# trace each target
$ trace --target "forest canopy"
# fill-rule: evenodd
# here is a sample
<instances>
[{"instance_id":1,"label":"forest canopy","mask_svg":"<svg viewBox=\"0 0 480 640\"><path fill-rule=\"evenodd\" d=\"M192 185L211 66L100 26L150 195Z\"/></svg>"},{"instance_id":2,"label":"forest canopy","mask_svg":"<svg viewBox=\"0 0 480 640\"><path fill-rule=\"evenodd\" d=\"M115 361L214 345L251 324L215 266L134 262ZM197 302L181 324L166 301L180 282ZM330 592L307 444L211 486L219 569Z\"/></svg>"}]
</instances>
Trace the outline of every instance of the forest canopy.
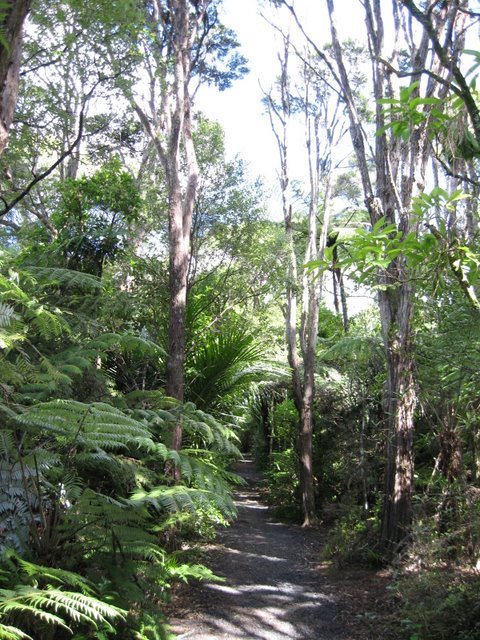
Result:
<instances>
[{"instance_id":1,"label":"forest canopy","mask_svg":"<svg viewBox=\"0 0 480 640\"><path fill-rule=\"evenodd\" d=\"M285 519L330 531L324 557L333 562L396 565L401 638L477 638L480 547L480 322L479 166L480 138L478 3L401 0L325 1L327 31L302 19L302 5L280 0L258 3L277 42L276 63L258 108L276 146L277 211L262 176L255 176L240 155L227 153L227 130L196 103L203 91L226 92L248 74L250 65L221 0L45 0L1 1L0 7L0 639L168 638L165 608L175 581L216 579L191 549L236 518L232 489L243 481L231 471L232 462L249 452L265 474L270 507ZM363 16L355 40L344 34L346 3ZM300 146L304 171L300 181L296 164ZM432 587L434 602L420 597Z\"/></svg>"}]
</instances>

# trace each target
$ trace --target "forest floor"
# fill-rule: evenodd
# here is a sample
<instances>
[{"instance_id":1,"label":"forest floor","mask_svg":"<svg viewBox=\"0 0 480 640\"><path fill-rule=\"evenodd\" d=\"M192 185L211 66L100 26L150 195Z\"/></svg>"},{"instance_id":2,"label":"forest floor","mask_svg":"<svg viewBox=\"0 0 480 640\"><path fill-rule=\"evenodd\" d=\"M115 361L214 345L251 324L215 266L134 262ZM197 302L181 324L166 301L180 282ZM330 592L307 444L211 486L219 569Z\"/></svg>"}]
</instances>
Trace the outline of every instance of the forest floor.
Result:
<instances>
[{"instance_id":1,"label":"forest floor","mask_svg":"<svg viewBox=\"0 0 480 640\"><path fill-rule=\"evenodd\" d=\"M280 522L271 517L268 508L262 501L261 476L250 462L237 463L236 470L249 483L235 492L235 499L238 510L238 519L220 534L215 543L206 546L202 562L226 580L221 583L205 582L180 586L174 594L173 603L167 612L173 632L179 640L247 639L252 640L369 640L389 638L385 626L391 607L387 586L390 580L387 572L362 569L337 570L319 559L327 535L324 529L303 529L299 526Z\"/></svg>"}]
</instances>

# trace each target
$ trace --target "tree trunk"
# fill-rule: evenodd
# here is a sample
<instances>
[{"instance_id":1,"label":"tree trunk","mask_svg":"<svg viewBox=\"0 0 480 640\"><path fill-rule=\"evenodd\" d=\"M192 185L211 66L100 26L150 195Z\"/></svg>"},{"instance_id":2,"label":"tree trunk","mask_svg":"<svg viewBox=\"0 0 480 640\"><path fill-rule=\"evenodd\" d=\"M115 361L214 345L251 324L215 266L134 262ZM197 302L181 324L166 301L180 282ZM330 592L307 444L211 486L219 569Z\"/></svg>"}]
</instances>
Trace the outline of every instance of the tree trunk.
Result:
<instances>
[{"instance_id":1,"label":"tree trunk","mask_svg":"<svg viewBox=\"0 0 480 640\"><path fill-rule=\"evenodd\" d=\"M382 543L386 550L395 551L407 535L411 520L411 501L413 490L414 461L413 454L414 412L417 400L413 372L413 347L410 332L411 310L411 291L402 291L399 295L398 323L387 323L391 330L398 330L386 341L387 375L387 388L385 398L386 432L386 459L381 537Z\"/></svg>"},{"instance_id":2,"label":"tree trunk","mask_svg":"<svg viewBox=\"0 0 480 640\"><path fill-rule=\"evenodd\" d=\"M199 177L199 169L193 140L190 85L192 59L199 24L202 24L208 5L208 0L195 3L195 13L190 14L191 5L187 0L170 0L169 5L168 21L157 6L149 17L154 41L162 32L168 47L168 55L171 65L162 58L156 60L157 66L155 73L149 66L150 84L149 116L130 92L129 96L144 128L152 142L165 172L168 194L169 246L169 305L168 346L166 376L166 394L180 402L184 400L185 331L191 227ZM173 429L171 446L176 450L181 449L183 429L180 419Z\"/></svg>"},{"instance_id":3,"label":"tree trunk","mask_svg":"<svg viewBox=\"0 0 480 640\"><path fill-rule=\"evenodd\" d=\"M382 544L388 552L396 549L408 530L411 518L411 499L413 487L413 417L416 404L411 327L411 318L413 291L409 283L405 264L402 257L394 259L385 272L378 274L380 288L378 298L386 359L387 381L384 402L386 421L385 497L382 518ZM339 80L349 116L352 142L360 170L365 199L372 226L382 218L395 223L406 233L410 230L409 207L419 161L424 159L424 139L418 134L416 143L400 146L396 139L388 141L386 135L377 136L375 148L375 181L377 196L373 189L361 124L345 65L335 23L333 0L327 0L330 16L333 50L339 73ZM365 4L366 20L374 70L374 93L377 101L376 118L377 129L384 125L383 106L377 102L393 89L380 61L383 57L383 24L379 0L368 0ZM398 18L394 4L394 17Z\"/></svg>"},{"instance_id":4,"label":"tree trunk","mask_svg":"<svg viewBox=\"0 0 480 640\"><path fill-rule=\"evenodd\" d=\"M10 0L5 8L0 11L1 22L0 27L4 39L0 44L0 156L3 152L8 140L8 132L13 119L14 110L16 105L19 85L19 74L22 44L22 32L24 23L31 6L32 0Z\"/></svg>"}]
</instances>

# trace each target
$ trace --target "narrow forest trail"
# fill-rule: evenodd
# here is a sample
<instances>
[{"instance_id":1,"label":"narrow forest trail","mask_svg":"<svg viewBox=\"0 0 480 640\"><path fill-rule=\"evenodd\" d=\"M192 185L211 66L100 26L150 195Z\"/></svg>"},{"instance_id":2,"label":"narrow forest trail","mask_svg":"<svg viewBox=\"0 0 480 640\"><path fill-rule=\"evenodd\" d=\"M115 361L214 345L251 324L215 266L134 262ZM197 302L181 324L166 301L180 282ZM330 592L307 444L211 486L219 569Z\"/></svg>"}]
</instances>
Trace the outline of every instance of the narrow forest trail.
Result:
<instances>
[{"instance_id":1,"label":"narrow forest trail","mask_svg":"<svg viewBox=\"0 0 480 640\"><path fill-rule=\"evenodd\" d=\"M248 486L236 491L235 498L239 513L238 518L228 529L221 533L217 542L209 552L208 565L216 574L225 578L225 583L200 583L187 586L184 611L171 621L173 631L179 640L210 640L215 638L261 640L346 640L347 636L343 635L339 618L339 604L314 565L321 543L318 532L304 530L299 526L281 523L271 518L266 507L260 502L259 487L260 476L249 461L237 464L236 471L247 480Z\"/></svg>"}]
</instances>

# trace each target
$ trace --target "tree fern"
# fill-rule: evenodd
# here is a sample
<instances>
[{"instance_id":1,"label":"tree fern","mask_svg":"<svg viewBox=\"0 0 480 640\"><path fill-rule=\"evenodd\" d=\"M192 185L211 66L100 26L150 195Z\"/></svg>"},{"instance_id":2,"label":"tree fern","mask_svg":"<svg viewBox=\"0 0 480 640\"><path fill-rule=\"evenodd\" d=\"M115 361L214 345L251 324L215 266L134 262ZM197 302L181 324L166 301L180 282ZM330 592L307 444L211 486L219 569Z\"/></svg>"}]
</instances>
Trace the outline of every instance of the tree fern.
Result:
<instances>
[{"instance_id":1,"label":"tree fern","mask_svg":"<svg viewBox=\"0 0 480 640\"><path fill-rule=\"evenodd\" d=\"M98 628L99 622L114 631L110 622L124 617L125 612L96 598L76 592L51 588L41 589L27 585L21 585L11 589L0 589L0 616L12 618L35 618L45 623L63 627L69 631L73 631L67 623L85 624ZM50 609L56 612L51 614Z\"/></svg>"},{"instance_id":2,"label":"tree fern","mask_svg":"<svg viewBox=\"0 0 480 640\"><path fill-rule=\"evenodd\" d=\"M101 290L104 286L100 278L90 274L63 268L55 267L40 267L28 265L22 265L23 272L32 275L37 283L41 286L53 286L65 289L80 289L86 291L96 291Z\"/></svg>"},{"instance_id":3,"label":"tree fern","mask_svg":"<svg viewBox=\"0 0 480 640\"><path fill-rule=\"evenodd\" d=\"M0 584L5 581L5 575L9 578L8 588L0 588L0 638L31 638L29 628L35 627L35 621L61 627L71 632L73 627L85 625L96 628L101 625L113 631L112 622L124 619L126 612L95 597L93 586L76 573L56 568L42 566L25 560L10 552L3 555L2 566L10 570L8 574L3 571L4 576L0 576ZM66 585L74 587L75 591L63 589ZM11 582L17 583L11 587Z\"/></svg>"},{"instance_id":4,"label":"tree fern","mask_svg":"<svg viewBox=\"0 0 480 640\"><path fill-rule=\"evenodd\" d=\"M153 445L150 431L145 424L134 419L108 404L104 403L96 403L86 404L72 400L56 400L39 404L29 409L17 418L18 422L27 428L49 432L55 437L60 438L68 443L70 447L79 447L87 449L119 450L126 449L128 445Z\"/></svg>"}]
</instances>

